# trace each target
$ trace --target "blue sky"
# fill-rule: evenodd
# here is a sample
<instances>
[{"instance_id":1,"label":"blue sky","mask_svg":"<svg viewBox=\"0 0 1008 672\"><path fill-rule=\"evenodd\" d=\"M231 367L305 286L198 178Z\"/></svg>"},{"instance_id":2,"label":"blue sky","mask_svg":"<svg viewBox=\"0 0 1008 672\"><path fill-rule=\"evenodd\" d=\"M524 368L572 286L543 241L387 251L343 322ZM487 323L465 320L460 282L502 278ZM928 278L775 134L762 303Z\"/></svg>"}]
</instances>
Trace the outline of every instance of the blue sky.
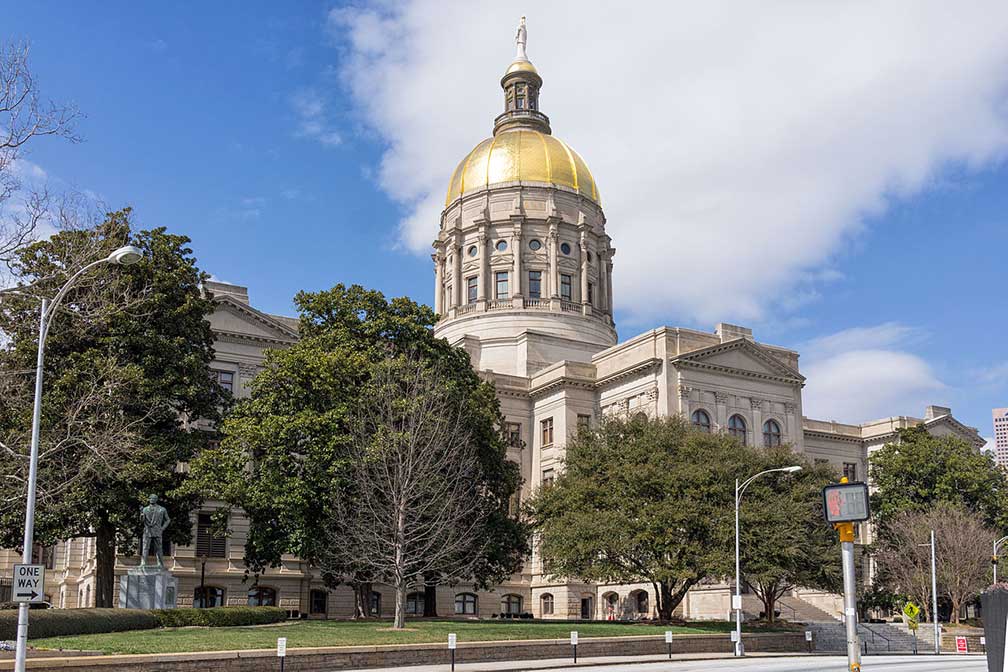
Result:
<instances>
[{"instance_id":1,"label":"blue sky","mask_svg":"<svg viewBox=\"0 0 1008 672\"><path fill-rule=\"evenodd\" d=\"M609 21L606 4L580 3L576 18L560 4L425 3L395 5L314 3L16 3L7 8L3 39L30 38L34 70L48 96L75 101L88 117L80 124L85 143L39 142L28 157L56 184L94 191L111 207L132 205L141 226L163 226L190 236L201 266L222 280L248 285L254 305L271 312L291 313L291 295L344 281L431 302L432 272L425 244L435 236L439 201L456 161L487 133L500 104L498 80L513 51L513 27L519 15L529 11L529 54L546 79L541 102L558 135L574 145L597 174L615 247L617 326L624 339L661 323L710 330L720 320L750 325L760 340L797 348L807 377L806 412L850 422L897 414L921 415L925 401L952 406L957 417L991 436L991 407L1008 405L1006 278L1008 191L1008 48L1001 43L1008 16L996 3L950 18L941 3L919 3L917 22L870 11L871 21L767 3L755 17L740 9L727 17L681 6L671 18L664 2ZM610 86L595 86L600 75L615 60L622 75Z\"/></svg>"}]
</instances>

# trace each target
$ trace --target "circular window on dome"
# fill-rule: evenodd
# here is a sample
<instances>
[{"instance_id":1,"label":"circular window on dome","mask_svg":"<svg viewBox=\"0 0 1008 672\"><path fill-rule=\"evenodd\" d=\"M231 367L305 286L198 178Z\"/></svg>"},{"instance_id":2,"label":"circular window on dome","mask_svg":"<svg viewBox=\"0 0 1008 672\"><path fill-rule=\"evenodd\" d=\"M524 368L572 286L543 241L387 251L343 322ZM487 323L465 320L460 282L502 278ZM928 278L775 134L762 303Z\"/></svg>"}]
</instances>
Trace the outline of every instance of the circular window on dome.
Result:
<instances>
[{"instance_id":1,"label":"circular window on dome","mask_svg":"<svg viewBox=\"0 0 1008 672\"><path fill-rule=\"evenodd\" d=\"M508 246L506 241L504 240L500 240L496 243L496 247L495 245L497 251L502 252L506 250Z\"/></svg>"},{"instance_id":2,"label":"circular window on dome","mask_svg":"<svg viewBox=\"0 0 1008 672\"><path fill-rule=\"evenodd\" d=\"M541 241L537 239L532 239L529 243L529 248L535 251L541 249L542 245Z\"/></svg>"},{"instance_id":3,"label":"circular window on dome","mask_svg":"<svg viewBox=\"0 0 1008 672\"><path fill-rule=\"evenodd\" d=\"M561 251L564 255L569 255L571 251L571 247L568 243L564 242L566 243L562 243L560 247Z\"/></svg>"},{"instance_id":4,"label":"circular window on dome","mask_svg":"<svg viewBox=\"0 0 1008 672\"><path fill-rule=\"evenodd\" d=\"M470 257L474 257L477 256L478 252L478 248L476 246L472 246L468 248L468 253Z\"/></svg>"}]
</instances>

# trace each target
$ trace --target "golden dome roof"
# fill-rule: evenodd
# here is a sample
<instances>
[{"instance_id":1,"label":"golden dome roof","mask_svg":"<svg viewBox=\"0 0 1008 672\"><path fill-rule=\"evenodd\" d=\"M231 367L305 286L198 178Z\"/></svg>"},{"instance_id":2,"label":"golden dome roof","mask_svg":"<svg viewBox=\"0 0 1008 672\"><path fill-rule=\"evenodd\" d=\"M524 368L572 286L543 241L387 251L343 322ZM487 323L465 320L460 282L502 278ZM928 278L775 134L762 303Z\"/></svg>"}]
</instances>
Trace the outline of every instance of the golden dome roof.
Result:
<instances>
[{"instance_id":1,"label":"golden dome roof","mask_svg":"<svg viewBox=\"0 0 1008 672\"><path fill-rule=\"evenodd\" d=\"M551 135L527 128L505 129L478 144L458 165L452 175L445 202L446 206L467 192L486 188L496 184L514 182L530 183L535 182L568 187L599 204L600 200L595 181L583 159L565 143Z\"/></svg>"},{"instance_id":2,"label":"golden dome roof","mask_svg":"<svg viewBox=\"0 0 1008 672\"><path fill-rule=\"evenodd\" d=\"M518 59L511 64L505 73L505 76L512 73L519 72L528 72L538 74L538 72L534 66L530 61Z\"/></svg>"}]
</instances>

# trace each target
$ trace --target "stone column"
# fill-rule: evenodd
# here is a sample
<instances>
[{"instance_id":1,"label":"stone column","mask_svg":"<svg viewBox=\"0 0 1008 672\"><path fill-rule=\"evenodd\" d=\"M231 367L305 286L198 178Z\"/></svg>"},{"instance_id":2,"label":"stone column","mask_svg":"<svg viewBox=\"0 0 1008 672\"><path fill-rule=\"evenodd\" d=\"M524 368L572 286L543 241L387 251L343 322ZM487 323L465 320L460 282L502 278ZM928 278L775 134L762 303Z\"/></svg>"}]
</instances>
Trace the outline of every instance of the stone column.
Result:
<instances>
[{"instance_id":1,"label":"stone column","mask_svg":"<svg viewBox=\"0 0 1008 672\"><path fill-rule=\"evenodd\" d=\"M717 424L717 430L722 430L727 428L727 406L728 394L724 392L715 392L716 410L716 416L715 421ZM714 427L711 431L715 431Z\"/></svg>"},{"instance_id":2,"label":"stone column","mask_svg":"<svg viewBox=\"0 0 1008 672\"><path fill-rule=\"evenodd\" d=\"M753 447L762 445L762 426L763 422L762 415L763 401L752 397L750 401L752 413L752 420L753 424L752 431L752 440L751 444Z\"/></svg>"},{"instance_id":3,"label":"stone column","mask_svg":"<svg viewBox=\"0 0 1008 672\"><path fill-rule=\"evenodd\" d=\"M513 257L513 267L512 296L523 297L523 283L522 276L521 257L523 250L522 225L520 221L514 223L511 241L511 245Z\"/></svg>"},{"instance_id":4,"label":"stone column","mask_svg":"<svg viewBox=\"0 0 1008 672\"><path fill-rule=\"evenodd\" d=\"M585 230L580 231L580 250L581 254L580 277L580 298L582 304L588 304L588 262L587 235Z\"/></svg>"},{"instance_id":5,"label":"stone column","mask_svg":"<svg viewBox=\"0 0 1008 672\"><path fill-rule=\"evenodd\" d=\"M606 262L606 291L608 303L608 311L610 315L614 315L614 305L612 293L612 269L613 267L610 256L610 260Z\"/></svg>"},{"instance_id":6,"label":"stone column","mask_svg":"<svg viewBox=\"0 0 1008 672\"><path fill-rule=\"evenodd\" d=\"M432 257L435 263L434 271L435 277L435 287L434 298L435 312L441 316L444 312L443 290L444 266L444 257L439 249Z\"/></svg>"},{"instance_id":7,"label":"stone column","mask_svg":"<svg viewBox=\"0 0 1008 672\"><path fill-rule=\"evenodd\" d=\"M462 279L461 273L462 269L461 247L460 241L456 238L452 245L453 255L453 283L452 298L453 306L457 307L462 305L461 297L463 296Z\"/></svg>"},{"instance_id":8,"label":"stone column","mask_svg":"<svg viewBox=\"0 0 1008 672\"><path fill-rule=\"evenodd\" d=\"M477 296L477 301L482 302L488 298L488 288L490 283L489 274L490 270L489 259L491 250L488 244L488 238L484 227L479 233L478 242L481 258L481 265L480 276L477 285L478 289Z\"/></svg>"},{"instance_id":9,"label":"stone column","mask_svg":"<svg viewBox=\"0 0 1008 672\"><path fill-rule=\"evenodd\" d=\"M782 442L795 442L796 434L801 429L796 427L796 419L795 417L797 408L796 404L788 402L784 404L785 408L785 426L784 430L787 434L782 438Z\"/></svg>"},{"instance_id":10,"label":"stone column","mask_svg":"<svg viewBox=\"0 0 1008 672\"><path fill-rule=\"evenodd\" d=\"M549 296L552 298L559 298L558 252L558 231L557 226L554 222L550 227L548 238L549 246Z\"/></svg>"},{"instance_id":11,"label":"stone column","mask_svg":"<svg viewBox=\"0 0 1008 672\"><path fill-rule=\"evenodd\" d=\"M609 293L607 285L607 275L606 271L607 259L605 253L601 252L597 252L597 261L599 269L599 310L603 313L611 312L609 305Z\"/></svg>"},{"instance_id":12,"label":"stone column","mask_svg":"<svg viewBox=\"0 0 1008 672\"><path fill-rule=\"evenodd\" d=\"M685 384L681 383L678 385L679 409L682 416L687 422L691 421L692 408L691 405L691 398L692 388Z\"/></svg>"}]
</instances>

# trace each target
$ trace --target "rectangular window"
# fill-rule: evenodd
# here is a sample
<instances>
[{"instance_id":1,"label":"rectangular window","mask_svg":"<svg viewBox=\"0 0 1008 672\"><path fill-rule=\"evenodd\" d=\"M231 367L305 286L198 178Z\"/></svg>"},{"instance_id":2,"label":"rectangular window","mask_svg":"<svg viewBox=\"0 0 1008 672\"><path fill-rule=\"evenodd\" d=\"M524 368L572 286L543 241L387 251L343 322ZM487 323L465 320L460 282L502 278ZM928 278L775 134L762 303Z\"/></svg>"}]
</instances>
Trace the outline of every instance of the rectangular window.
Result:
<instances>
[{"instance_id":1,"label":"rectangular window","mask_svg":"<svg viewBox=\"0 0 1008 672\"><path fill-rule=\"evenodd\" d=\"M543 470L542 477L542 486L548 486L553 484L555 480L555 471L551 468Z\"/></svg>"},{"instance_id":2,"label":"rectangular window","mask_svg":"<svg viewBox=\"0 0 1008 672\"><path fill-rule=\"evenodd\" d=\"M472 304L476 303L478 295L478 276L473 276L466 279L467 291L467 303Z\"/></svg>"},{"instance_id":3,"label":"rectangular window","mask_svg":"<svg viewBox=\"0 0 1008 672\"><path fill-rule=\"evenodd\" d=\"M571 275L562 274L560 277L560 293L561 299L568 301L572 301L572 279Z\"/></svg>"},{"instance_id":4,"label":"rectangular window","mask_svg":"<svg viewBox=\"0 0 1008 672\"><path fill-rule=\"evenodd\" d=\"M553 444L554 434L554 427L553 418L552 417L541 420L541 428L542 446L550 446Z\"/></svg>"},{"instance_id":5,"label":"rectangular window","mask_svg":"<svg viewBox=\"0 0 1008 672\"><path fill-rule=\"evenodd\" d=\"M588 294L587 299L587 303L594 306L594 283L589 282L587 286L587 290Z\"/></svg>"},{"instance_id":6,"label":"rectangular window","mask_svg":"<svg viewBox=\"0 0 1008 672\"><path fill-rule=\"evenodd\" d=\"M529 287L528 292L529 298L534 299L541 299L541 291L542 271L529 271L528 280Z\"/></svg>"},{"instance_id":7,"label":"rectangular window","mask_svg":"<svg viewBox=\"0 0 1008 672\"><path fill-rule=\"evenodd\" d=\"M447 285L446 290L446 299L445 304L450 307L454 305L454 300L455 300L451 285Z\"/></svg>"},{"instance_id":8,"label":"rectangular window","mask_svg":"<svg viewBox=\"0 0 1008 672\"><path fill-rule=\"evenodd\" d=\"M845 462L843 465L843 475L847 478L849 482L857 482L857 464L853 463Z\"/></svg>"},{"instance_id":9,"label":"rectangular window","mask_svg":"<svg viewBox=\"0 0 1008 672\"><path fill-rule=\"evenodd\" d=\"M505 299L509 297L508 278L508 272L495 272L495 299Z\"/></svg>"},{"instance_id":10,"label":"rectangular window","mask_svg":"<svg viewBox=\"0 0 1008 672\"><path fill-rule=\"evenodd\" d=\"M589 415L579 414L577 417L577 426L579 431L584 430L590 430L591 424L591 416Z\"/></svg>"},{"instance_id":11,"label":"rectangular window","mask_svg":"<svg viewBox=\"0 0 1008 672\"><path fill-rule=\"evenodd\" d=\"M196 552L197 557L220 558L226 557L226 537L222 535L218 535L214 534L212 517L210 513L199 513L197 519Z\"/></svg>"},{"instance_id":12,"label":"rectangular window","mask_svg":"<svg viewBox=\"0 0 1008 672\"><path fill-rule=\"evenodd\" d=\"M521 424L509 422L505 424L505 437L508 446L516 448L522 448L521 428Z\"/></svg>"},{"instance_id":13,"label":"rectangular window","mask_svg":"<svg viewBox=\"0 0 1008 672\"><path fill-rule=\"evenodd\" d=\"M315 614L325 614L327 611L327 592L323 590L315 589L310 591L310 613Z\"/></svg>"},{"instance_id":14,"label":"rectangular window","mask_svg":"<svg viewBox=\"0 0 1008 672\"><path fill-rule=\"evenodd\" d=\"M233 372L220 370L211 370L211 379L219 384L221 387L229 392L233 392L233 386L234 376Z\"/></svg>"}]
</instances>

